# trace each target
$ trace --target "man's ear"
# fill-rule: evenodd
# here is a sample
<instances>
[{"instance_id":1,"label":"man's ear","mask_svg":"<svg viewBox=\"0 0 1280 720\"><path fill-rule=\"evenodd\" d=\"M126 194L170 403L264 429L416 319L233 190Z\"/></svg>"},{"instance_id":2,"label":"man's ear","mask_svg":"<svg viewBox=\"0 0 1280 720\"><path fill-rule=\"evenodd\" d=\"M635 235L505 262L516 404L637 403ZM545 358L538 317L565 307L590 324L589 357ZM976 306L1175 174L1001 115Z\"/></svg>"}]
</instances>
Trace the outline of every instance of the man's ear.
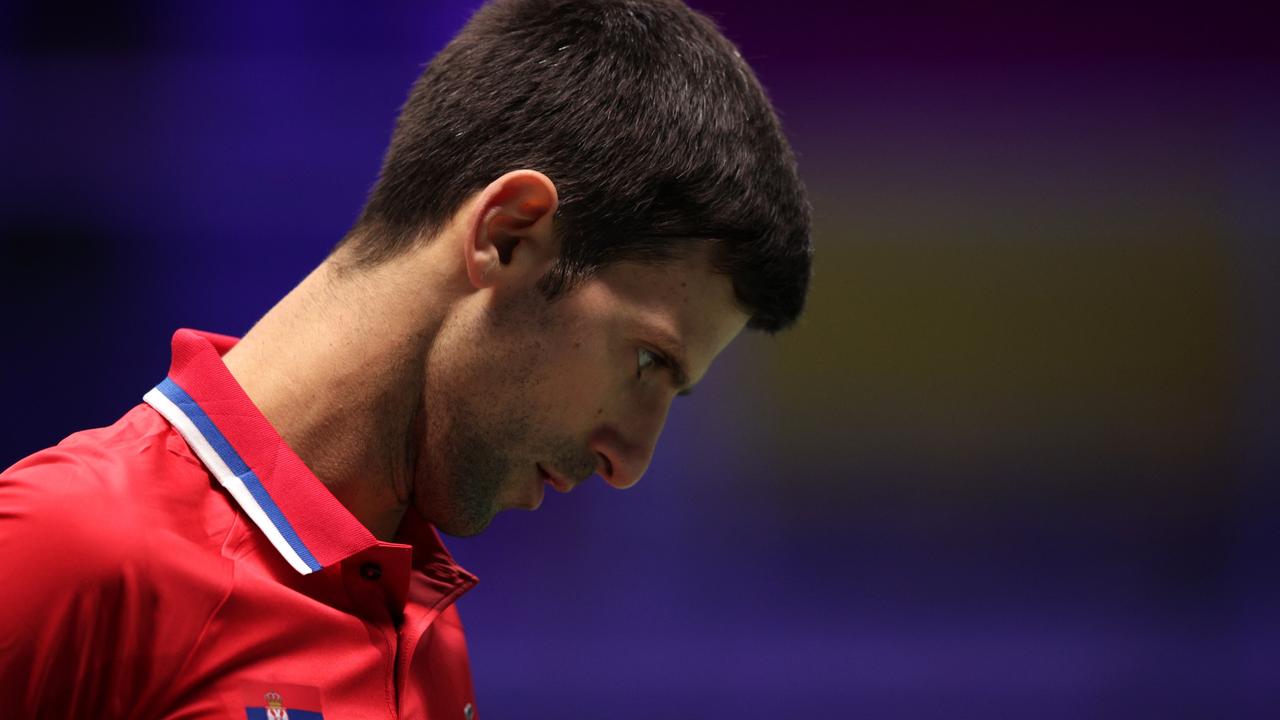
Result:
<instances>
[{"instance_id":1,"label":"man's ear","mask_svg":"<svg viewBox=\"0 0 1280 720\"><path fill-rule=\"evenodd\" d=\"M554 263L559 254L553 230L553 218L558 205L557 191L551 180L541 173L533 170L516 170L506 174L491 183L480 193L464 243L464 261L471 284L477 288L537 282Z\"/></svg>"}]
</instances>

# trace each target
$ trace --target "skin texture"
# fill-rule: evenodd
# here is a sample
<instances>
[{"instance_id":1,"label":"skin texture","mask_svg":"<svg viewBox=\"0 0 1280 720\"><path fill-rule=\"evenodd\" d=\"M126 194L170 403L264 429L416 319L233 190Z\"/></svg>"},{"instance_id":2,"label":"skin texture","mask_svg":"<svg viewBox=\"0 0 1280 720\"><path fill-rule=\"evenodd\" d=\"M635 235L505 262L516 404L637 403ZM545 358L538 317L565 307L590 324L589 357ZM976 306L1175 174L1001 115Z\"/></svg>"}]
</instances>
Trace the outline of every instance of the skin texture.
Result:
<instances>
[{"instance_id":1,"label":"skin texture","mask_svg":"<svg viewBox=\"0 0 1280 720\"><path fill-rule=\"evenodd\" d=\"M538 507L547 484L566 492L595 473L617 488L631 487L647 469L672 400L685 384L695 382L746 324L747 317L735 304L729 279L711 270L708 246L660 266L618 262L567 294L549 301L535 287L558 257L552 223L557 201L554 183L538 172L510 172L472 196L445 227L403 254L373 267L355 267L340 249L268 312L225 358L228 368L283 437L342 503L380 539L391 539L410 504L442 531L454 535L478 534L501 509Z\"/></svg>"}]
</instances>

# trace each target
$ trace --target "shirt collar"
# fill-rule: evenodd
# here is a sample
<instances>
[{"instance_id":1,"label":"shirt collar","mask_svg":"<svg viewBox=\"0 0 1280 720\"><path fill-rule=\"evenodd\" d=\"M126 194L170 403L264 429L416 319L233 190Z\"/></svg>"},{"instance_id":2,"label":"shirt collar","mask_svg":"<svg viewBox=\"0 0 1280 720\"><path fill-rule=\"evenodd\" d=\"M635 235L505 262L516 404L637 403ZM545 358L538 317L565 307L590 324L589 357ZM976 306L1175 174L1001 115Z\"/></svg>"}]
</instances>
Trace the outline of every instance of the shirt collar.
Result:
<instances>
[{"instance_id":1,"label":"shirt collar","mask_svg":"<svg viewBox=\"0 0 1280 720\"><path fill-rule=\"evenodd\" d=\"M180 328L173 336L171 366L167 377L143 398L176 428L200 460L292 567L306 575L381 544L337 499L309 469L259 411L220 359L238 340L233 337ZM456 565L435 530L412 508L407 512L398 536L413 548L413 566L445 565L465 577L474 577Z\"/></svg>"}]
</instances>

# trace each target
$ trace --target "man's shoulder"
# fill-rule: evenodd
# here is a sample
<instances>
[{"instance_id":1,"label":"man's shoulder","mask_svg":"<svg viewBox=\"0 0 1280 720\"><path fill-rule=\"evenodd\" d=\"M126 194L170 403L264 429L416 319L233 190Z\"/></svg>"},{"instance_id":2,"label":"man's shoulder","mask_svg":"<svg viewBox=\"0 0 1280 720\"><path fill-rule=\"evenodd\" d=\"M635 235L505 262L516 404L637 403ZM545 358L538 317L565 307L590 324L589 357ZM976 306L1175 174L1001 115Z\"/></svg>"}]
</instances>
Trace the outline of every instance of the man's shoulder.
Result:
<instances>
[{"instance_id":1,"label":"man's shoulder","mask_svg":"<svg viewBox=\"0 0 1280 720\"><path fill-rule=\"evenodd\" d=\"M164 698L182 664L199 641L203 627L230 592L234 576L218 553L234 516L219 493L211 491L207 474L166 421L148 406L138 406L109 427L76 433L56 446L37 452L0 473L0 575L9 585L0 595L0 634L7 646L0 654L0 707L20 708L14 716L63 715L57 708L77 708L65 716L124 717L159 715L138 709Z\"/></svg>"},{"instance_id":2,"label":"man's shoulder","mask_svg":"<svg viewBox=\"0 0 1280 720\"><path fill-rule=\"evenodd\" d=\"M74 433L59 444L28 456L0 474L0 545L11 551L19 546L53 564L72 563L80 570L118 567L121 562L143 556L156 530L182 525L182 514L200 505L197 494L209 494L207 474L166 421L147 405L138 405L111 426Z\"/></svg>"},{"instance_id":3,"label":"man's shoulder","mask_svg":"<svg viewBox=\"0 0 1280 720\"><path fill-rule=\"evenodd\" d=\"M0 474L0 489L11 507L14 500L43 501L66 503L69 512L86 502L96 505L104 503L109 507L119 504L127 505L147 489L146 477L169 470L177 459L170 446L171 428L161 416L148 406L139 404L110 426L76 432L55 445L23 458Z\"/></svg>"}]
</instances>

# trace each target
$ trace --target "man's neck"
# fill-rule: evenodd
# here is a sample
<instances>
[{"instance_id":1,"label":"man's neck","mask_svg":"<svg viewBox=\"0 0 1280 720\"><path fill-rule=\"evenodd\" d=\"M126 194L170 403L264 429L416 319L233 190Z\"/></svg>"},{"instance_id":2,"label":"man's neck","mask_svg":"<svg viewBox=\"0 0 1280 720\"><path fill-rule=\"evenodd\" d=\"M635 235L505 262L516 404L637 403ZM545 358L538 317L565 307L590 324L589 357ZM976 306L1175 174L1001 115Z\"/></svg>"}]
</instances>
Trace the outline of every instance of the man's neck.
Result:
<instances>
[{"instance_id":1,"label":"man's neck","mask_svg":"<svg viewBox=\"0 0 1280 720\"><path fill-rule=\"evenodd\" d=\"M411 439L421 404L423 361L440 320L430 317L429 291L396 292L405 285L393 277L339 276L330 260L319 267L265 315L223 359L231 373L288 444L347 509L381 540L392 540L410 501L416 445ZM380 272L394 275L394 266Z\"/></svg>"}]
</instances>

